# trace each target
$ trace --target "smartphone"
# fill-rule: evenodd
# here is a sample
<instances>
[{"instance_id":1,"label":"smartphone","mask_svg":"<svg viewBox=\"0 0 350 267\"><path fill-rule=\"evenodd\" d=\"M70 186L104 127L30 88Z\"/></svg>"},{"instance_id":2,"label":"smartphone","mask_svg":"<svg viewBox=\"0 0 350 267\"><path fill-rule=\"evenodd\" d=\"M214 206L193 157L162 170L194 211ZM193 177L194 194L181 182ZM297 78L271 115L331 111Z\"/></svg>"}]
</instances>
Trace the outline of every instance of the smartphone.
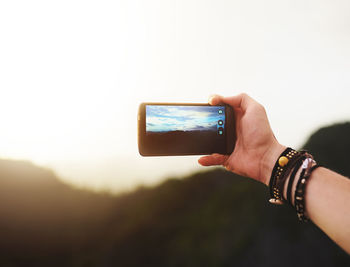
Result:
<instances>
[{"instance_id":1,"label":"smartphone","mask_svg":"<svg viewBox=\"0 0 350 267\"><path fill-rule=\"evenodd\" d=\"M138 143L139 153L143 156L164 156L187 155L199 155L216 153L225 154L231 154L234 149L236 139L235 134L234 112L231 106L225 105L220 105L212 106L208 104L168 103L143 103L139 105L138 118Z\"/></svg>"}]
</instances>

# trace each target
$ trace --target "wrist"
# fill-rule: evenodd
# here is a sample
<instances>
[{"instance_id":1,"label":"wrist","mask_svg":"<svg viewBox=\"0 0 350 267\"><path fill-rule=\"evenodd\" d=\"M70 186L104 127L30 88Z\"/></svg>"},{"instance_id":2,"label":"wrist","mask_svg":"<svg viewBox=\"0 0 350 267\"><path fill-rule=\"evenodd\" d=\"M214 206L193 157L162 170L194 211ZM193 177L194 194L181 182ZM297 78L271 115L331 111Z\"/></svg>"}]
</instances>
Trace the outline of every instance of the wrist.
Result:
<instances>
[{"instance_id":1,"label":"wrist","mask_svg":"<svg viewBox=\"0 0 350 267\"><path fill-rule=\"evenodd\" d=\"M276 141L276 142L269 146L269 147L265 152L260 162L260 173L259 180L268 186L273 168L280 155L286 148L287 147L280 144Z\"/></svg>"}]
</instances>

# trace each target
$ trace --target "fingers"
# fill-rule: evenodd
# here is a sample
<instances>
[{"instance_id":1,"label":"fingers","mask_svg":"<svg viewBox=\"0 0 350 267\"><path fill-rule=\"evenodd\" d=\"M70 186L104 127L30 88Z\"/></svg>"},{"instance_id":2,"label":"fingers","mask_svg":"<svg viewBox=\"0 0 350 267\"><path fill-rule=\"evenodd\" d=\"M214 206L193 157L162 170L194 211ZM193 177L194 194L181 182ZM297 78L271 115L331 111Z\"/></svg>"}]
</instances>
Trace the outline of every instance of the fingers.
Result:
<instances>
[{"instance_id":1,"label":"fingers","mask_svg":"<svg viewBox=\"0 0 350 267\"><path fill-rule=\"evenodd\" d=\"M223 97L219 95L213 95L209 97L209 99L208 103L211 105L216 105L224 103L223 101Z\"/></svg>"},{"instance_id":2,"label":"fingers","mask_svg":"<svg viewBox=\"0 0 350 267\"><path fill-rule=\"evenodd\" d=\"M215 154L213 154L208 156L204 156L200 158L199 157L198 163L202 165L203 166L223 165L225 163L229 156L227 155Z\"/></svg>"},{"instance_id":3,"label":"fingers","mask_svg":"<svg viewBox=\"0 0 350 267\"><path fill-rule=\"evenodd\" d=\"M235 96L225 97L218 95L212 95L209 100L209 104L214 105L223 104L221 103L227 104L233 107L234 108L240 108L244 111L248 109L248 107L252 105L253 104L257 104L257 102L252 98L248 95L244 93Z\"/></svg>"}]
</instances>

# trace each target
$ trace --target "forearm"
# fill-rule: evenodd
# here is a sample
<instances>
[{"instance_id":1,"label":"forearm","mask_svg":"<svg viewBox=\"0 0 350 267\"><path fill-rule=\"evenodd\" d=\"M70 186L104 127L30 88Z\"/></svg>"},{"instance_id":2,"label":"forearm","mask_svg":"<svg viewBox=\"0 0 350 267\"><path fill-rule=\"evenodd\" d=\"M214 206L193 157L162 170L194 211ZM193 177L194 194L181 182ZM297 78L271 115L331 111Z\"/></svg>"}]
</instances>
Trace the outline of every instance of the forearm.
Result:
<instances>
[{"instance_id":1,"label":"forearm","mask_svg":"<svg viewBox=\"0 0 350 267\"><path fill-rule=\"evenodd\" d=\"M319 168L313 172L309 180L306 188L305 201L307 214L311 220L350 255L350 180L347 178L325 168Z\"/></svg>"},{"instance_id":2,"label":"forearm","mask_svg":"<svg viewBox=\"0 0 350 267\"><path fill-rule=\"evenodd\" d=\"M322 230L333 240L346 251L350 254L350 179L347 178L325 168L321 167L313 171L306 185L305 200L306 215ZM268 185L274 164L285 147L279 144L274 144L269 152L265 156L261 164L264 184ZM292 203L294 206L294 195L299 176L300 178L301 167L296 174L292 188ZM290 177L289 176L284 186L283 195L285 200L286 198L288 181Z\"/></svg>"},{"instance_id":3,"label":"forearm","mask_svg":"<svg viewBox=\"0 0 350 267\"><path fill-rule=\"evenodd\" d=\"M314 169L312 156L304 152L298 153L279 144L272 131L268 121L265 109L257 102L246 94L241 94L236 96L229 97L213 96L209 101L212 106L221 103L230 105L235 110L236 132L237 137L235 149L231 155L222 155L216 154L200 157L199 162L202 166L223 165L226 169L238 174L252 178L270 186L271 203L278 204L293 201L297 187L297 215L302 220L307 220L307 216L332 239L350 254L350 180L336 173L321 167ZM295 166L301 166L297 173ZM286 190L288 193L286 198Z\"/></svg>"}]
</instances>

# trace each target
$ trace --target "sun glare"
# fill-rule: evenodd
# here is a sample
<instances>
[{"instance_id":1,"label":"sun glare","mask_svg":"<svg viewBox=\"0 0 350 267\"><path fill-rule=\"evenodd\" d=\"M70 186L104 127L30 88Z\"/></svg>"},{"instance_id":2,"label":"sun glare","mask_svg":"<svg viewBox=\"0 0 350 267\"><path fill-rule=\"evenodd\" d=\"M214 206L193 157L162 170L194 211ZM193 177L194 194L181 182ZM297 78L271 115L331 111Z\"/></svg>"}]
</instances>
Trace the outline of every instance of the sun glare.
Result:
<instances>
[{"instance_id":1,"label":"sun glare","mask_svg":"<svg viewBox=\"0 0 350 267\"><path fill-rule=\"evenodd\" d=\"M83 180L87 175L108 187L113 179L127 180L128 184L137 183L147 176L151 179L177 171L186 165L186 170L197 167L197 162L185 158L151 159L139 158L137 147L137 107L142 102L170 102L205 103L211 93L230 95L246 92L254 97L266 107L276 136L282 143L292 146L300 146L311 132L322 125L349 118L349 81L350 41L348 29L344 26L348 20L348 7L331 3L332 8L316 4L311 14L297 11L304 10L304 4L296 3L294 8L257 1L253 5L243 1L237 6L236 1L227 1L223 4L186 1L66 1L39 1L0 1L0 157L31 160L38 164L50 166L62 176L79 177ZM293 118L298 122L293 123L297 136L285 124ZM307 120L301 120L304 116L301 112L309 105ZM294 105L295 109L284 109L287 102ZM116 158L128 158L122 164ZM161 168L157 169L161 161L166 162Z\"/></svg>"}]
</instances>

